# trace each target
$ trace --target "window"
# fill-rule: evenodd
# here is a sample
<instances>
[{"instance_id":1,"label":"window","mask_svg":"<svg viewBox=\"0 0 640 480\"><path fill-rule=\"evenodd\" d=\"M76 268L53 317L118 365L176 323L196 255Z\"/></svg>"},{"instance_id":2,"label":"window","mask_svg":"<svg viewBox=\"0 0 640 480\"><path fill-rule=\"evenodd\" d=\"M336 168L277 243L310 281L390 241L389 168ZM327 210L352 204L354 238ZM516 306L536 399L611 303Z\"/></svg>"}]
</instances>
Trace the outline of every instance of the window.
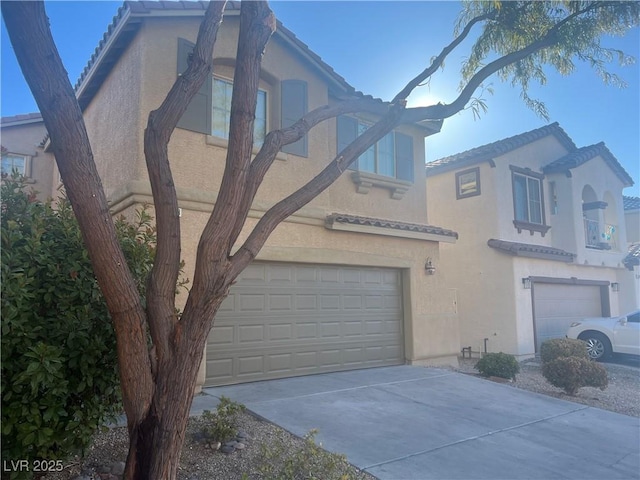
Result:
<instances>
[{"instance_id":1,"label":"window","mask_svg":"<svg viewBox=\"0 0 640 480\"><path fill-rule=\"evenodd\" d=\"M404 181L413 182L413 137L393 131L386 135L364 152L350 168L362 172L367 172ZM342 116L338 117L337 146L338 153L368 129L370 125L354 118Z\"/></svg>"},{"instance_id":2,"label":"window","mask_svg":"<svg viewBox=\"0 0 640 480\"><path fill-rule=\"evenodd\" d=\"M27 175L27 159L25 156L9 153L5 153L7 154L2 154L1 161L1 173L3 177L12 175L13 171L17 171L20 175L25 176Z\"/></svg>"},{"instance_id":3,"label":"window","mask_svg":"<svg viewBox=\"0 0 640 480\"><path fill-rule=\"evenodd\" d=\"M455 177L456 181L456 198L459 199L480 195L481 192L480 187L480 182L479 167L466 170L456 173Z\"/></svg>"},{"instance_id":4,"label":"window","mask_svg":"<svg viewBox=\"0 0 640 480\"><path fill-rule=\"evenodd\" d=\"M542 184L543 175L535 173L529 169L524 169L517 167L511 166L514 209L514 224L520 233L523 229L528 230L533 234L534 231L542 232L543 237L550 227L545 224Z\"/></svg>"},{"instance_id":5,"label":"window","mask_svg":"<svg viewBox=\"0 0 640 480\"><path fill-rule=\"evenodd\" d=\"M212 109L212 129L211 134L221 138L228 139L229 135L230 121L231 101L233 85L232 82L214 77L213 82ZM259 145L263 144L266 133L266 92L260 89L258 92L254 126L254 143Z\"/></svg>"},{"instance_id":6,"label":"window","mask_svg":"<svg viewBox=\"0 0 640 480\"><path fill-rule=\"evenodd\" d=\"M542 218L540 192L540 180L522 175L514 174L513 179L514 189L515 219L519 221L538 224L542 224Z\"/></svg>"}]
</instances>

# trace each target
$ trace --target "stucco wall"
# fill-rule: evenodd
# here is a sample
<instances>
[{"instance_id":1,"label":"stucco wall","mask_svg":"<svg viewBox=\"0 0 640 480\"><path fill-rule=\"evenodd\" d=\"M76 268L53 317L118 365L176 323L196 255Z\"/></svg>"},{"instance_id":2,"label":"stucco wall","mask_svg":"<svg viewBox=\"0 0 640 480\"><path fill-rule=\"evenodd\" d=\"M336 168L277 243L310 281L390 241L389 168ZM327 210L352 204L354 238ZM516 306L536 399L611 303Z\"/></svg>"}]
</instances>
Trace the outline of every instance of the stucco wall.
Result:
<instances>
[{"instance_id":1,"label":"stucco wall","mask_svg":"<svg viewBox=\"0 0 640 480\"><path fill-rule=\"evenodd\" d=\"M38 198L43 201L53 196L52 186L53 182L55 160L53 155L45 152L39 146L45 137L46 131L43 122L37 122L20 125L10 126L3 125L0 130L2 146L6 148L8 152L27 156L27 173L29 186L38 192Z\"/></svg>"},{"instance_id":2,"label":"stucco wall","mask_svg":"<svg viewBox=\"0 0 640 480\"><path fill-rule=\"evenodd\" d=\"M96 164L108 199L113 198L113 192L132 179L139 175L136 165L141 158L144 162L142 154L142 140L144 125L146 125L146 113L143 119L140 107L140 89L141 79L139 65L143 61L140 37L136 37L122 54L117 64L106 78L101 86L100 91L86 108L83 115Z\"/></svg>"}]
</instances>

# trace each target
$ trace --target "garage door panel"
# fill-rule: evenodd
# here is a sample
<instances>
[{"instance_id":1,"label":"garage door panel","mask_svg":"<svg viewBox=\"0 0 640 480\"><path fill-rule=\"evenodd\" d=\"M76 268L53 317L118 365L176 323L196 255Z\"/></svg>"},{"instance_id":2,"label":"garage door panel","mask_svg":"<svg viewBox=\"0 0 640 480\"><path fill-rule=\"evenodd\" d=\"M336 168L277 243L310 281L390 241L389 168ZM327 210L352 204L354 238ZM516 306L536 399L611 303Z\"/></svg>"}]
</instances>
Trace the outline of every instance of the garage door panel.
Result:
<instances>
[{"instance_id":1,"label":"garage door panel","mask_svg":"<svg viewBox=\"0 0 640 480\"><path fill-rule=\"evenodd\" d=\"M534 284L534 302L536 345L536 351L539 351L541 343L548 339L565 337L567 330L572 323L587 317L602 316L602 305L600 287L595 285L551 284L538 283Z\"/></svg>"},{"instance_id":2,"label":"garage door panel","mask_svg":"<svg viewBox=\"0 0 640 480\"><path fill-rule=\"evenodd\" d=\"M396 270L263 263L251 265L232 288L230 296L217 316L207 346L206 385L215 385L374 366L398 364L404 362L402 322L401 274Z\"/></svg>"}]
</instances>

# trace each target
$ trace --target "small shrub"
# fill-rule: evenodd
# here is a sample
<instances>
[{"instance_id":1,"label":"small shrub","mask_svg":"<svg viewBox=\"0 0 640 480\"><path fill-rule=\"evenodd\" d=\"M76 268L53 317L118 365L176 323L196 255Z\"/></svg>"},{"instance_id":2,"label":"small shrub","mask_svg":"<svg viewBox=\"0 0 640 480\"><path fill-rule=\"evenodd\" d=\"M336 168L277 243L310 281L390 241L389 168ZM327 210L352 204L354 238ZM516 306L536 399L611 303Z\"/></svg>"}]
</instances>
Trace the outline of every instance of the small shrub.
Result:
<instances>
[{"instance_id":1,"label":"small shrub","mask_svg":"<svg viewBox=\"0 0 640 480\"><path fill-rule=\"evenodd\" d=\"M584 342L576 339L562 338L546 340L541 344L540 353L543 364L551 362L558 358L565 357L573 357L588 358L587 350Z\"/></svg>"},{"instance_id":2,"label":"small shrub","mask_svg":"<svg viewBox=\"0 0 640 480\"><path fill-rule=\"evenodd\" d=\"M63 460L86 447L96 430L108 419L121 412L115 337L105 302L93 273L77 222L68 201L62 199L55 210L50 203L38 202L34 194L26 192L24 181L17 177L5 177L0 188L1 204L1 287L0 310L1 334L1 440L3 461L27 460L32 467L34 460ZM133 225L120 220L116 221L116 231L142 296L147 275L153 263L155 237L150 217L142 211ZM24 471L7 474L11 478L30 478L34 473Z\"/></svg>"},{"instance_id":3,"label":"small shrub","mask_svg":"<svg viewBox=\"0 0 640 480\"><path fill-rule=\"evenodd\" d=\"M350 467L344 455L327 452L314 442L318 431L314 429L305 435L303 445L293 450L283 439L279 438L268 444L262 444L258 470L263 478L283 480L349 480L353 477L347 473Z\"/></svg>"},{"instance_id":4,"label":"small shrub","mask_svg":"<svg viewBox=\"0 0 640 480\"><path fill-rule=\"evenodd\" d=\"M482 375L487 377L492 376L508 379L515 379L517 373L519 372L520 368L519 364L514 356L500 352L501 353L488 353L481 358L476 364L474 368L478 370Z\"/></svg>"},{"instance_id":5,"label":"small shrub","mask_svg":"<svg viewBox=\"0 0 640 480\"><path fill-rule=\"evenodd\" d=\"M222 395L214 413L208 410L204 411L202 417L205 423L202 432L207 441L215 441L224 442L234 437L237 433L237 416L245 410L245 406L239 403L235 402Z\"/></svg>"},{"instance_id":6,"label":"small shrub","mask_svg":"<svg viewBox=\"0 0 640 480\"><path fill-rule=\"evenodd\" d=\"M608 384L607 372L603 366L587 358L574 356L572 357L559 357L552 361L543 364L542 369L542 374L552 385L562 389L568 394L573 396L579 388L587 386L599 388L604 391Z\"/></svg>"}]
</instances>

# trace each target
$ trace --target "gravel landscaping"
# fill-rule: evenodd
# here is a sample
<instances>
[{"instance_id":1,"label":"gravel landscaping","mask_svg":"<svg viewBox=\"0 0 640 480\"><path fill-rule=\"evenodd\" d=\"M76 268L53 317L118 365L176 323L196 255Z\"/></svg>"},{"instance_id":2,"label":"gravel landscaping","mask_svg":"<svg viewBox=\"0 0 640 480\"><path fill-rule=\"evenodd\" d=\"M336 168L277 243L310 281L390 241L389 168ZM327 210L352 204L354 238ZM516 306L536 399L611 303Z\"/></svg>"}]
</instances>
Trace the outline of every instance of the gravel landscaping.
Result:
<instances>
[{"instance_id":1,"label":"gravel landscaping","mask_svg":"<svg viewBox=\"0 0 640 480\"><path fill-rule=\"evenodd\" d=\"M240 415L238 425L244 447L230 454L225 454L215 450L201 440L199 435L203 426L201 417L191 418L188 426L187 439L182 454L178 478L182 480L237 479L255 479L274 478L260 473L260 465L264 463L262 452L263 446L269 448L272 454L280 449L279 457L282 462L286 457L293 458L304 445L305 441L276 426L258 419L246 411ZM603 363L608 372L609 384L606 390L587 387L580 389L575 396L569 396L560 389L550 385L541 375L539 362L535 360L521 362L521 370L514 382L506 381L506 385L631 416L640 417L640 370L629 366ZM46 475L45 480L119 480L126 456L127 446L126 428L113 428L96 435L93 445L87 451L84 460L68 461L63 472ZM331 476L315 473L324 480L345 478L354 479L375 479L343 461L338 461ZM472 375L479 375L474 368L476 360L460 360L460 367L453 370Z\"/></svg>"}]
</instances>

